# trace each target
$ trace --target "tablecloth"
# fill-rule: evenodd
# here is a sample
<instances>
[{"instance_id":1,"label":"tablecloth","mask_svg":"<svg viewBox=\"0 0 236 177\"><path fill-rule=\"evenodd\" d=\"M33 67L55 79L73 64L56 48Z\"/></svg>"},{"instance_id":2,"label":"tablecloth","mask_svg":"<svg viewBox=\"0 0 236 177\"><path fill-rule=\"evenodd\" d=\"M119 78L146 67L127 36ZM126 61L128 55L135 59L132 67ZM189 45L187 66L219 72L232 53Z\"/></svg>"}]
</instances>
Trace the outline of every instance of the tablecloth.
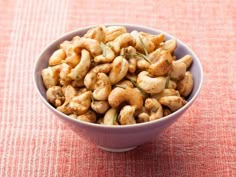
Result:
<instances>
[{"instance_id":1,"label":"tablecloth","mask_svg":"<svg viewBox=\"0 0 236 177\"><path fill-rule=\"evenodd\" d=\"M0 0L0 177L17 177L22 176L37 177L48 176L67 177L79 176L83 177L102 176L141 177L164 176L198 177L203 176L221 177L236 176L236 0L186 0L172 1L160 0L156 1L138 0L133 1L129 0L57 0ZM200 59L204 70L204 82L200 95L188 111L174 124L154 140L126 153L109 153L84 140L67 127L52 114L40 100L33 86L32 71L37 56L48 43L65 33L85 26L106 23L129 23L147 26L165 31L179 38L192 48Z\"/></svg>"}]
</instances>

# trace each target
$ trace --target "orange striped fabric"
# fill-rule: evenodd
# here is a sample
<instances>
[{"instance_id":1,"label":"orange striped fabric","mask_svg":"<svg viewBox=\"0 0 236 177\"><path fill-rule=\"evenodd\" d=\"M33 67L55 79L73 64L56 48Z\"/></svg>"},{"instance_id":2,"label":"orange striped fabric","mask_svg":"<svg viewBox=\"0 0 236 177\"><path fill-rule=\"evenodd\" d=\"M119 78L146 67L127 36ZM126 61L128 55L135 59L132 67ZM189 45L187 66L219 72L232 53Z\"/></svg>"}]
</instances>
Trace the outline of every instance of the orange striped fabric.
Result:
<instances>
[{"instance_id":1,"label":"orange striped fabric","mask_svg":"<svg viewBox=\"0 0 236 177\"><path fill-rule=\"evenodd\" d=\"M89 0L85 1L79 0L63 0L59 1L53 0L42 1L30 0L0 0L0 148L0 177L40 177L44 176L61 177L74 177L119 176L123 177L181 176L198 177L203 176L222 177L236 176L236 0L227 0L223 1L217 0L206 1L202 0L195 0L167 1L163 0L155 1L138 0L134 1L122 0L113 1L109 0ZM197 100L181 119L153 141L143 145L130 152L122 153L110 153L100 150L96 146L85 141L60 122L46 107L38 97L33 86L32 73L34 62L41 50L50 42L65 33L78 28L90 25L103 23L132 23L151 27L162 30L174 35L189 45L199 57L203 65L204 71L204 82L202 91Z\"/></svg>"}]
</instances>

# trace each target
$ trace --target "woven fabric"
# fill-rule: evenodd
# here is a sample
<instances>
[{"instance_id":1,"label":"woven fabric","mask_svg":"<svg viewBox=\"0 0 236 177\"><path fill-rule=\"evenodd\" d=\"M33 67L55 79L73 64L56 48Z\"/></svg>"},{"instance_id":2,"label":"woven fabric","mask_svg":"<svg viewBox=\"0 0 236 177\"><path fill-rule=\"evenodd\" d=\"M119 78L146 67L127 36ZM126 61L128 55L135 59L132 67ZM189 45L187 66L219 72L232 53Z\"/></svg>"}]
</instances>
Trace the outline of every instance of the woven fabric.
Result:
<instances>
[{"instance_id":1,"label":"woven fabric","mask_svg":"<svg viewBox=\"0 0 236 177\"><path fill-rule=\"evenodd\" d=\"M236 176L236 0L226 0L195 0L167 1L163 0L155 1L137 0L133 1L119 0L114 1L108 0L63 0L59 1L53 0L0 0L0 128L0 177L33 177L37 176L68 177L78 176L85 177L102 176L141 177L164 176L199 177L203 176L222 177ZM82 139L63 124L49 111L39 98L33 86L32 75L33 66L37 56L48 43L65 33L81 27L103 23L130 23L148 26L165 31L179 38L192 48L201 60L204 71L204 83L200 95L188 111L174 124L153 141L126 153L110 153L101 150L94 145Z\"/></svg>"}]
</instances>

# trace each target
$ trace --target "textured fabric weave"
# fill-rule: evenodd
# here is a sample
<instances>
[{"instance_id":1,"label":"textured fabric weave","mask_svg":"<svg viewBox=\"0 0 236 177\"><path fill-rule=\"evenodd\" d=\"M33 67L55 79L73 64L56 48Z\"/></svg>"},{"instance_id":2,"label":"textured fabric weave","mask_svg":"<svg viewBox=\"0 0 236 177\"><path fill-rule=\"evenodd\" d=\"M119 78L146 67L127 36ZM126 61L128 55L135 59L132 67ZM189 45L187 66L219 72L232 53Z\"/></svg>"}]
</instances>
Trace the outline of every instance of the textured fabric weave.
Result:
<instances>
[{"instance_id":1,"label":"textured fabric weave","mask_svg":"<svg viewBox=\"0 0 236 177\"><path fill-rule=\"evenodd\" d=\"M0 177L33 177L37 176L68 177L78 176L85 177L107 176L136 177L168 176L195 177L205 176L216 177L223 177L236 176L236 0L226 0L193 0L169 1L163 0L155 1L137 0L133 1L119 0L114 1L108 0L97 1L93 0L63 0L59 1L53 0L0 0L0 114ZM65 33L81 27L103 23L130 23L148 26L165 31L176 36L192 48L201 60L204 71L204 82L202 90L196 101L188 111L174 124L153 141L143 145L130 152L122 153L110 153L101 150L94 145L82 139L63 124L49 111L39 98L33 86L32 71L35 60L43 48L50 42Z\"/></svg>"}]
</instances>

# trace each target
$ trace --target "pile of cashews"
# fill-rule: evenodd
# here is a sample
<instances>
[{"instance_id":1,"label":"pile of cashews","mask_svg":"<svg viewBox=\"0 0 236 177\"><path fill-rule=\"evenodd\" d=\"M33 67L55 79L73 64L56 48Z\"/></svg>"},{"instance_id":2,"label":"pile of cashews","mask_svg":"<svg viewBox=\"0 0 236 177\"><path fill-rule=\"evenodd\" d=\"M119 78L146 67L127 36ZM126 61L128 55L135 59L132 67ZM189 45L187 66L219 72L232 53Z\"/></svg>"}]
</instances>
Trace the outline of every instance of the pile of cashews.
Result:
<instances>
[{"instance_id":1,"label":"pile of cashews","mask_svg":"<svg viewBox=\"0 0 236 177\"><path fill-rule=\"evenodd\" d=\"M192 74L188 69L192 63L192 56L186 55L181 58L177 59L173 52L177 46L177 41L173 39L165 41L165 35L161 34L155 35L143 32L133 31L129 33L124 26L110 26L106 27L101 25L91 29L82 37L76 36L70 41L64 41L57 50L53 53L49 59L49 66L41 71L43 82L47 90L46 95L47 99L56 109L73 118L93 123L109 125L124 125L133 124L156 120L168 115L179 109L187 103L186 99L192 91L194 83Z\"/></svg>"}]
</instances>

